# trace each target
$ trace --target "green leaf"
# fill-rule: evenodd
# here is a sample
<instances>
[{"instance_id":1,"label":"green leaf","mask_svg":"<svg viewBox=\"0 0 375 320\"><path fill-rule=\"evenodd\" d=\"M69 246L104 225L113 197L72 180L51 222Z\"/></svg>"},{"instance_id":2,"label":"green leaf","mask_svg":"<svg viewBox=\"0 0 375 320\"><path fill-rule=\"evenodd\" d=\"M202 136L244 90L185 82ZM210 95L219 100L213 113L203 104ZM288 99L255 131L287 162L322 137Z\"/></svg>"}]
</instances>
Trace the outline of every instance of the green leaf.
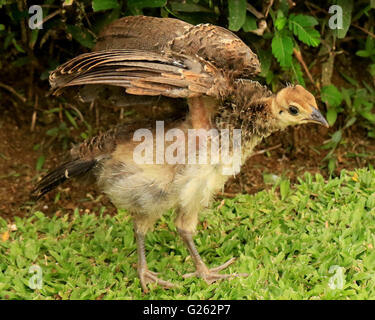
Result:
<instances>
[{"instance_id":1,"label":"green leaf","mask_svg":"<svg viewBox=\"0 0 375 320\"><path fill-rule=\"evenodd\" d=\"M46 131L46 135L51 136L57 136L59 132L59 128L57 127L55 127Z\"/></svg>"},{"instance_id":2,"label":"green leaf","mask_svg":"<svg viewBox=\"0 0 375 320\"><path fill-rule=\"evenodd\" d=\"M271 85L273 85L275 77L274 73L270 70L269 69L265 77L266 79L266 81L267 85L273 84Z\"/></svg>"},{"instance_id":3,"label":"green leaf","mask_svg":"<svg viewBox=\"0 0 375 320\"><path fill-rule=\"evenodd\" d=\"M375 64L371 64L369 67L369 71L372 76L375 77Z\"/></svg>"},{"instance_id":4,"label":"green leaf","mask_svg":"<svg viewBox=\"0 0 375 320\"><path fill-rule=\"evenodd\" d=\"M91 34L87 31L83 30L80 28L76 26L72 25L67 25L67 31L72 35L73 39L77 41L83 46L91 49L94 45L94 38L92 34Z\"/></svg>"},{"instance_id":5,"label":"green leaf","mask_svg":"<svg viewBox=\"0 0 375 320\"><path fill-rule=\"evenodd\" d=\"M6 49L7 49L12 42L12 39L13 41L15 35L14 34L13 32L7 32L7 34L4 40L3 41L3 48Z\"/></svg>"},{"instance_id":6,"label":"green leaf","mask_svg":"<svg viewBox=\"0 0 375 320\"><path fill-rule=\"evenodd\" d=\"M237 31L244 25L246 18L246 4L247 6L246 0L229 0L228 3L229 14L228 16L229 26L228 28L233 31Z\"/></svg>"},{"instance_id":7,"label":"green leaf","mask_svg":"<svg viewBox=\"0 0 375 320\"><path fill-rule=\"evenodd\" d=\"M74 128L78 129L78 126L74 118L68 110L65 110L65 114L69 120L71 124L72 124Z\"/></svg>"},{"instance_id":8,"label":"green leaf","mask_svg":"<svg viewBox=\"0 0 375 320\"><path fill-rule=\"evenodd\" d=\"M365 47L367 51L370 51L375 48L375 39L373 38L369 35L366 40L366 42Z\"/></svg>"},{"instance_id":9,"label":"green leaf","mask_svg":"<svg viewBox=\"0 0 375 320\"><path fill-rule=\"evenodd\" d=\"M288 196L290 189L290 181L288 180L282 180L280 184L280 189L281 199L283 200Z\"/></svg>"},{"instance_id":10,"label":"green leaf","mask_svg":"<svg viewBox=\"0 0 375 320\"><path fill-rule=\"evenodd\" d=\"M348 120L347 121L345 124L346 125L342 128L345 129L346 129L351 126L355 123L357 119L356 117L353 117Z\"/></svg>"},{"instance_id":11,"label":"green leaf","mask_svg":"<svg viewBox=\"0 0 375 320\"><path fill-rule=\"evenodd\" d=\"M336 158L330 158L328 162L328 166L329 174L332 175L336 167Z\"/></svg>"},{"instance_id":12,"label":"green leaf","mask_svg":"<svg viewBox=\"0 0 375 320\"><path fill-rule=\"evenodd\" d=\"M341 7L342 9L342 29L334 29L335 33L339 39L341 39L345 38L351 23L351 19L353 7L353 0L337 0L337 5Z\"/></svg>"},{"instance_id":13,"label":"green leaf","mask_svg":"<svg viewBox=\"0 0 375 320\"><path fill-rule=\"evenodd\" d=\"M45 218L45 217L44 213L40 211L36 211L35 213L34 211L34 214L38 219L43 221Z\"/></svg>"},{"instance_id":14,"label":"green leaf","mask_svg":"<svg viewBox=\"0 0 375 320\"><path fill-rule=\"evenodd\" d=\"M280 0L280 9L286 17L288 15L289 7L289 5L288 0Z\"/></svg>"},{"instance_id":15,"label":"green leaf","mask_svg":"<svg viewBox=\"0 0 375 320\"><path fill-rule=\"evenodd\" d=\"M308 28L310 27L311 28L319 24L317 20L312 16L308 15L304 15L300 14L300 15L291 14L289 18L289 20L291 20L295 21L303 26L303 27Z\"/></svg>"},{"instance_id":16,"label":"green leaf","mask_svg":"<svg viewBox=\"0 0 375 320\"><path fill-rule=\"evenodd\" d=\"M343 99L343 97L340 91L332 84L328 86L324 86L321 91L321 97L322 101L328 104L329 106L334 108L339 106L341 103Z\"/></svg>"},{"instance_id":17,"label":"green leaf","mask_svg":"<svg viewBox=\"0 0 375 320\"><path fill-rule=\"evenodd\" d=\"M45 162L45 157L46 156L42 155L38 157L36 165L36 171L41 171L42 168Z\"/></svg>"},{"instance_id":18,"label":"green leaf","mask_svg":"<svg viewBox=\"0 0 375 320\"><path fill-rule=\"evenodd\" d=\"M147 8L157 8L166 6L167 0L128 0L127 3L128 7L140 9Z\"/></svg>"},{"instance_id":19,"label":"green leaf","mask_svg":"<svg viewBox=\"0 0 375 320\"><path fill-rule=\"evenodd\" d=\"M357 56L363 57L368 58L366 57L371 57L375 55L375 49L371 50L358 50L356 53Z\"/></svg>"},{"instance_id":20,"label":"green leaf","mask_svg":"<svg viewBox=\"0 0 375 320\"><path fill-rule=\"evenodd\" d=\"M331 140L336 144L337 144L341 141L342 137L342 132L343 131L339 130L337 131L332 135Z\"/></svg>"},{"instance_id":21,"label":"green leaf","mask_svg":"<svg viewBox=\"0 0 375 320\"><path fill-rule=\"evenodd\" d=\"M38 254L38 248L34 240L29 239L24 245L24 251L25 257L32 261L34 261L36 258Z\"/></svg>"},{"instance_id":22,"label":"green leaf","mask_svg":"<svg viewBox=\"0 0 375 320\"><path fill-rule=\"evenodd\" d=\"M275 25L276 29L280 31L281 30L284 28L287 22L287 18L286 18L281 10L278 10L278 13L277 18L275 22Z\"/></svg>"},{"instance_id":23,"label":"green leaf","mask_svg":"<svg viewBox=\"0 0 375 320\"><path fill-rule=\"evenodd\" d=\"M337 111L333 108L329 108L327 111L326 117L328 122L330 126L333 126L337 118Z\"/></svg>"},{"instance_id":24,"label":"green leaf","mask_svg":"<svg viewBox=\"0 0 375 320\"><path fill-rule=\"evenodd\" d=\"M172 2L170 3L172 11L185 12L212 12L210 9L198 4L192 3L182 2L184 3L176 2Z\"/></svg>"},{"instance_id":25,"label":"green leaf","mask_svg":"<svg viewBox=\"0 0 375 320\"><path fill-rule=\"evenodd\" d=\"M31 31L30 44L32 48L33 48L38 38L39 30L40 29L35 29Z\"/></svg>"},{"instance_id":26,"label":"green leaf","mask_svg":"<svg viewBox=\"0 0 375 320\"><path fill-rule=\"evenodd\" d=\"M21 67L25 65L30 63L31 61L30 57L28 56L23 56L25 57L20 57L15 60L12 64L14 67Z\"/></svg>"},{"instance_id":27,"label":"green leaf","mask_svg":"<svg viewBox=\"0 0 375 320\"><path fill-rule=\"evenodd\" d=\"M93 0L92 3L92 7L94 11L94 12L107 10L119 8L119 4L117 0Z\"/></svg>"},{"instance_id":28,"label":"green leaf","mask_svg":"<svg viewBox=\"0 0 375 320\"><path fill-rule=\"evenodd\" d=\"M340 75L349 83L354 86L357 87L359 86L358 81L353 78L344 73L345 72L339 71ZM346 89L341 89L342 91Z\"/></svg>"},{"instance_id":29,"label":"green leaf","mask_svg":"<svg viewBox=\"0 0 375 320\"><path fill-rule=\"evenodd\" d=\"M252 15L246 15L245 23L244 23L242 27L245 32L250 32L248 31L256 30L257 28L256 18Z\"/></svg>"},{"instance_id":30,"label":"green leaf","mask_svg":"<svg viewBox=\"0 0 375 320\"><path fill-rule=\"evenodd\" d=\"M291 68L298 83L302 85L303 86L305 86L305 82L303 77L303 73L301 67L301 66L297 60L293 58L292 61Z\"/></svg>"},{"instance_id":31,"label":"green leaf","mask_svg":"<svg viewBox=\"0 0 375 320\"><path fill-rule=\"evenodd\" d=\"M268 50L261 50L261 49L257 51L257 54L259 58L261 65L261 72L259 75L262 77L266 77L271 65L271 61L272 55L270 51Z\"/></svg>"},{"instance_id":32,"label":"green leaf","mask_svg":"<svg viewBox=\"0 0 375 320\"><path fill-rule=\"evenodd\" d=\"M375 114L372 113L367 111L362 111L360 112L359 112L362 117L366 119L372 123L375 123Z\"/></svg>"},{"instance_id":33,"label":"green leaf","mask_svg":"<svg viewBox=\"0 0 375 320\"><path fill-rule=\"evenodd\" d=\"M289 18L289 28L298 38L298 39L306 44L314 47L319 45L320 41L320 33L312 27L319 23L314 17L305 15L296 15L292 14Z\"/></svg>"},{"instance_id":34,"label":"green leaf","mask_svg":"<svg viewBox=\"0 0 375 320\"><path fill-rule=\"evenodd\" d=\"M292 39L288 34L279 32L275 32L275 34L272 40L272 52L282 67L290 67L292 63L293 44L293 40Z\"/></svg>"},{"instance_id":35,"label":"green leaf","mask_svg":"<svg viewBox=\"0 0 375 320\"><path fill-rule=\"evenodd\" d=\"M25 53L24 49L18 44L15 38L13 38L12 41L13 45L14 45L18 52Z\"/></svg>"}]
</instances>

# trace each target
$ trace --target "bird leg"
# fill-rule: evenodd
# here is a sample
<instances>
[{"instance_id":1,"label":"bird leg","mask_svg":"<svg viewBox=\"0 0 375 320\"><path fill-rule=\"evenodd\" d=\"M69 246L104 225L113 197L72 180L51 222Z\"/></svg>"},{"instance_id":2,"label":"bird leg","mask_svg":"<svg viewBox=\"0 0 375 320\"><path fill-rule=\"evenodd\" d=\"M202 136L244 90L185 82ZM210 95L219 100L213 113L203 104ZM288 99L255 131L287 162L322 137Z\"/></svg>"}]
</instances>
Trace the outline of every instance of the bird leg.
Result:
<instances>
[{"instance_id":1,"label":"bird leg","mask_svg":"<svg viewBox=\"0 0 375 320\"><path fill-rule=\"evenodd\" d=\"M212 117L214 112L216 108L217 103L215 99L207 96L199 97L189 98L188 101L190 118L191 120L193 129L203 129L208 130L212 128Z\"/></svg>"},{"instance_id":2,"label":"bird leg","mask_svg":"<svg viewBox=\"0 0 375 320\"><path fill-rule=\"evenodd\" d=\"M218 280L241 276L248 276L248 274L219 274L218 272L226 268L234 262L236 258L232 258L220 266L213 268L209 269L203 261L198 252L195 245L192 237L192 233L178 228L178 231L180 235L187 247L191 256L196 267L196 271L192 273L186 274L182 277L187 278L195 276L203 278L208 285Z\"/></svg>"},{"instance_id":3,"label":"bird leg","mask_svg":"<svg viewBox=\"0 0 375 320\"><path fill-rule=\"evenodd\" d=\"M157 277L157 273L149 270L147 264L145 252L145 245L144 240L145 236L143 233L135 231L136 241L137 245L138 261L137 269L142 288L145 293L149 292L148 291L147 284L152 283L156 283L161 286L165 288L171 288L175 286L171 282L160 279Z\"/></svg>"}]
</instances>

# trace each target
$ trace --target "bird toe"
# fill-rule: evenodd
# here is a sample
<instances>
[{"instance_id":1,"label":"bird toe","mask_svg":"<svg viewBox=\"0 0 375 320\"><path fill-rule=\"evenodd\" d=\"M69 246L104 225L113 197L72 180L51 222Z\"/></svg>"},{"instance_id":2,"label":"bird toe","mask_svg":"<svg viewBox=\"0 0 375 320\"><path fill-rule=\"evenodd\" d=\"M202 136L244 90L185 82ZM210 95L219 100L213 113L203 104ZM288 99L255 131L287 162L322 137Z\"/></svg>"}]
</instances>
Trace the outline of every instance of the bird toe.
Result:
<instances>
[{"instance_id":1,"label":"bird toe","mask_svg":"<svg viewBox=\"0 0 375 320\"><path fill-rule=\"evenodd\" d=\"M250 275L244 273L224 274L220 274L217 272L221 271L226 268L230 265L235 261L235 258L232 258L223 264L217 267L209 269L203 267L192 273L185 274L183 277L184 279L192 277L199 277L203 279L207 284L211 284L219 280L224 279L231 279L237 277L246 277Z\"/></svg>"},{"instance_id":2,"label":"bird toe","mask_svg":"<svg viewBox=\"0 0 375 320\"><path fill-rule=\"evenodd\" d=\"M149 292L147 284L155 283L165 289L169 289L174 287L176 286L172 283L168 281L158 278L157 275L158 273L148 270L142 270L139 275L140 280L142 288L145 293Z\"/></svg>"}]
</instances>

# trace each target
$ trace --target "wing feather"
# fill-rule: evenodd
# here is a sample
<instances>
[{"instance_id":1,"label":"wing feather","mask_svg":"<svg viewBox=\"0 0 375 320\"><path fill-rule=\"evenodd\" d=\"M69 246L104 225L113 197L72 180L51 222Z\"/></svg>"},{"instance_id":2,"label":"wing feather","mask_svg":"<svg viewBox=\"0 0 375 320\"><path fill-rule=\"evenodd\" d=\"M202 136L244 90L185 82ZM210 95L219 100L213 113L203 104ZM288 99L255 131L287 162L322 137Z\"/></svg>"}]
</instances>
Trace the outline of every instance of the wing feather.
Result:
<instances>
[{"instance_id":1,"label":"wing feather","mask_svg":"<svg viewBox=\"0 0 375 320\"><path fill-rule=\"evenodd\" d=\"M136 94L161 95L172 97L188 98L206 94L216 97L223 91L215 89L219 85L225 87L226 79L218 69L206 61L198 57L193 58L182 54L159 54L142 50L124 49L113 49L102 51L98 51L81 55L63 64L50 74L50 83L53 90L58 93L65 87L94 84L103 84L124 87L127 93Z\"/></svg>"}]
</instances>

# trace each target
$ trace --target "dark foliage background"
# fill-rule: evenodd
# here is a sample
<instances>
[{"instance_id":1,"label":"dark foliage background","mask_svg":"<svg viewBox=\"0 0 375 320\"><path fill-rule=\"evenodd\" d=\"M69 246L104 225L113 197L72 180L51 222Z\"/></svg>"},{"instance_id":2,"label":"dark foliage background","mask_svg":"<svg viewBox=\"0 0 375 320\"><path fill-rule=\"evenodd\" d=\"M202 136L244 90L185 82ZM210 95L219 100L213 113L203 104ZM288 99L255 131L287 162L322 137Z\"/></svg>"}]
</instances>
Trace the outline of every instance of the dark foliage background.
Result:
<instances>
[{"instance_id":1,"label":"dark foliage background","mask_svg":"<svg viewBox=\"0 0 375 320\"><path fill-rule=\"evenodd\" d=\"M204 0L85 0L50 0L44 1L0 0L0 299L317 299L374 299L374 253L375 171L360 168L375 165L375 33L375 0L318 0L314 1L280 0L234 0L226 1ZM168 279L182 286L171 290L151 290L149 295L142 294L135 269L137 258L131 222L125 212L120 212L93 186L82 186L81 180L64 184L37 202L31 201L29 195L37 180L50 169L63 162L72 143L76 143L119 122L130 122L141 113L139 108L113 108L103 105L85 104L49 94L48 73L58 65L79 54L89 51L101 29L113 20L123 16L140 14L181 19L193 23L213 23L230 29L245 41L258 55L262 64L262 72L256 80L268 85L275 92L288 82L301 83L313 93L331 125L329 129L312 125L290 128L267 138L244 165L238 175L227 182L224 192L217 195L219 201L202 215L197 242L201 254L210 266L218 265L233 256L239 258L232 270L251 274L248 278L225 281L208 286L193 279L182 280L181 275L194 269L186 249L177 239L172 219L162 219L146 241L147 257L151 270L160 271L163 279ZM43 268L44 286L41 290L29 287L30 266L36 264ZM342 7L342 29L335 30L328 27L334 13L329 13L332 4ZM29 21L36 23L36 11L29 9L34 5L41 5L43 29L29 28ZM158 110L147 108L149 115L158 114ZM257 193L252 196L237 193Z\"/></svg>"},{"instance_id":2,"label":"dark foliage background","mask_svg":"<svg viewBox=\"0 0 375 320\"><path fill-rule=\"evenodd\" d=\"M24 1L0 0L0 66L2 75L0 85L0 112L14 116L19 124L23 125L25 113L31 122L31 128L51 122L54 116L60 118L60 124L48 131L47 135L54 137L66 147L71 140L71 129L85 128L79 134L84 139L95 131L88 122L83 121L77 108L67 106L64 100L57 100L61 105L57 108L51 97L45 97L48 90L48 73L58 65L75 56L91 49L100 30L106 25L117 18L129 15L146 15L178 18L194 24L211 23L223 26L237 33L258 55L262 64L262 72L258 80L269 85L275 92L288 82L300 83L313 92L334 129L330 131L331 138L325 141L324 148L329 151L324 159L330 173L334 172L337 161L336 150L347 130L353 127L365 130L369 139L375 138L375 116L373 110L375 98L375 37L374 32L375 0L359 0L300 1L284 0L253 1L239 0L222 1L208 0L130 0L126 1L110 0L77 1L73 0ZM334 30L329 27L329 21L334 13L329 13L331 5L340 5L343 14L342 29ZM42 7L43 29L31 29L28 21L34 21L35 11L29 9L33 4Z\"/></svg>"}]
</instances>

